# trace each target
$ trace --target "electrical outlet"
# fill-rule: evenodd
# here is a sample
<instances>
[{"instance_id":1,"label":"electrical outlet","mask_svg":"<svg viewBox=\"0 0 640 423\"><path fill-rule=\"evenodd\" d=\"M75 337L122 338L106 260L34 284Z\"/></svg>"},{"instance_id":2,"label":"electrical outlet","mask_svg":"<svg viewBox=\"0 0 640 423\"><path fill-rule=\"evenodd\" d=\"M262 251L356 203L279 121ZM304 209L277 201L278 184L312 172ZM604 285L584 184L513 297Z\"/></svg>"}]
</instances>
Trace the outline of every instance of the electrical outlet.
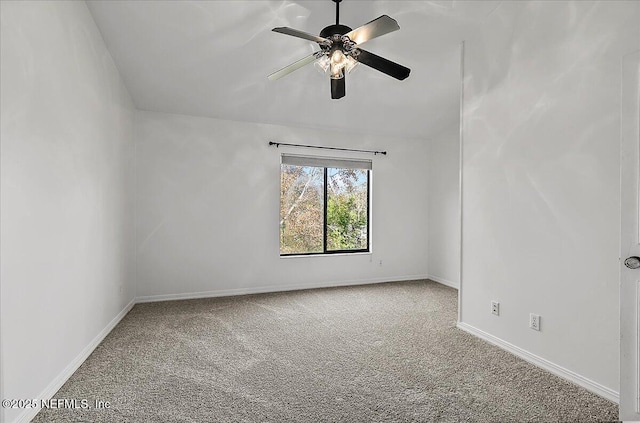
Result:
<instances>
[{"instance_id":1,"label":"electrical outlet","mask_svg":"<svg viewBox=\"0 0 640 423\"><path fill-rule=\"evenodd\" d=\"M491 313L497 316L499 316L500 310L500 303L495 301L491 301Z\"/></svg>"},{"instance_id":2,"label":"electrical outlet","mask_svg":"<svg viewBox=\"0 0 640 423\"><path fill-rule=\"evenodd\" d=\"M536 314L530 313L530 321L529 325L531 329L538 331L540 331L541 317L541 316Z\"/></svg>"}]
</instances>

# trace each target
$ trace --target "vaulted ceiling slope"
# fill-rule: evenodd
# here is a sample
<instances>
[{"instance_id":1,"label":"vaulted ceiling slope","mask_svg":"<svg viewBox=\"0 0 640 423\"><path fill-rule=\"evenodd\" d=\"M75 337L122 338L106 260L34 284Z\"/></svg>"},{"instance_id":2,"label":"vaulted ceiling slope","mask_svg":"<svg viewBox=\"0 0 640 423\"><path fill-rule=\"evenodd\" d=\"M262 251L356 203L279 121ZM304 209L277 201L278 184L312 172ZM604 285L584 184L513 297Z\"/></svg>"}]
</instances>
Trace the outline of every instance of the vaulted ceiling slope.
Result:
<instances>
[{"instance_id":1,"label":"vaulted ceiling slope","mask_svg":"<svg viewBox=\"0 0 640 423\"><path fill-rule=\"evenodd\" d=\"M317 50L315 43L272 32L273 27L288 26L315 34L335 21L335 5L331 0L305 1L278 0L172 1L99 0L86 2L138 108L144 110L244 121L341 130L358 133L427 138L457 119L460 84L459 75L460 42L474 34L477 24L497 7L499 1L367 1L345 0L341 3L340 22L355 28L383 14L397 19L401 29L367 43L367 50L412 68L411 76L405 81L396 80L362 65L347 76L347 96L340 100L330 100L329 78L310 65L280 80L268 82L267 75Z\"/></svg>"}]
</instances>

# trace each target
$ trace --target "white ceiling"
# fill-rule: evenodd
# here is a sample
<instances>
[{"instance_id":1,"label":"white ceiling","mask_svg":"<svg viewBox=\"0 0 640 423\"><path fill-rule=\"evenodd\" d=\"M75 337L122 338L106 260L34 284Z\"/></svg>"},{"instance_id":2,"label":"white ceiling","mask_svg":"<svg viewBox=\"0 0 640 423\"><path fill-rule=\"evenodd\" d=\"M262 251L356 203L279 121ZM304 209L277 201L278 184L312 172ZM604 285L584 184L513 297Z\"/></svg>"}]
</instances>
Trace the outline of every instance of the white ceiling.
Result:
<instances>
[{"instance_id":1,"label":"white ceiling","mask_svg":"<svg viewBox=\"0 0 640 423\"><path fill-rule=\"evenodd\" d=\"M436 133L458 117L460 41L472 36L476 25L497 7L500 1L369 1L343 0L340 12L341 23L355 28L383 14L387 14L396 19L402 29L366 43L365 49L413 69L406 81L399 81L361 65L347 77L347 96L340 100L330 100L330 80L310 65L276 81L267 81L267 75L317 50L315 43L272 32L273 27L286 26L316 34L335 21L335 4L331 1L254 0L244 1L163 1L108 0L88 2L90 10L138 108L145 110L246 121L424 138Z\"/></svg>"}]
</instances>

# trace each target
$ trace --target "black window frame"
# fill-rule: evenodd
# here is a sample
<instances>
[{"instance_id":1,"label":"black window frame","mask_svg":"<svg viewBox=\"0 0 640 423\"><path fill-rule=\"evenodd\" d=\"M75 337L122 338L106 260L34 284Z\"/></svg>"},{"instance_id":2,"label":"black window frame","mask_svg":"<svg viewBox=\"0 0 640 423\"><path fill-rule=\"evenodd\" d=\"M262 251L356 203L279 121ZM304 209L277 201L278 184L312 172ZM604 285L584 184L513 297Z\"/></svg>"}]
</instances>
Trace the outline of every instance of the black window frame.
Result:
<instances>
[{"instance_id":1,"label":"black window frame","mask_svg":"<svg viewBox=\"0 0 640 423\"><path fill-rule=\"evenodd\" d=\"M367 238L367 246L365 249L333 250L327 250L327 231L328 233L327 222L328 184L328 169L344 169L339 167L323 167L323 252L291 253L280 253L280 257L305 256L331 255L336 254L348 254L369 253L371 250L371 241L370 237L371 231L371 212L370 208L371 204L371 169L361 169L367 171L367 226L366 230Z\"/></svg>"}]
</instances>

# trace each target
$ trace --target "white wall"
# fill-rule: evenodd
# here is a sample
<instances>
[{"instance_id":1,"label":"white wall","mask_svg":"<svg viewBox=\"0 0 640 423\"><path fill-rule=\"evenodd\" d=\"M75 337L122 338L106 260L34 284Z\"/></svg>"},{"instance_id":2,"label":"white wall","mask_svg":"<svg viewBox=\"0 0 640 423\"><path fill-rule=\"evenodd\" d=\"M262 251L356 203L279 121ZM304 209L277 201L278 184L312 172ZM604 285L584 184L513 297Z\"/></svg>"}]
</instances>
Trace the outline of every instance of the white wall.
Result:
<instances>
[{"instance_id":1,"label":"white wall","mask_svg":"<svg viewBox=\"0 0 640 423\"><path fill-rule=\"evenodd\" d=\"M429 200L428 225L428 263L429 277L433 280L454 287L459 287L460 269L460 158L460 123L457 119L440 133L429 140L428 190Z\"/></svg>"},{"instance_id":2,"label":"white wall","mask_svg":"<svg viewBox=\"0 0 640 423\"><path fill-rule=\"evenodd\" d=\"M616 392L619 384L618 359L619 338L618 273L620 199L619 195L620 77L621 56L640 47L640 2L575 2L504 2L486 19L481 36L466 43L464 109L462 322L486 332ZM542 315L541 333L527 328L530 311ZM490 300L501 302L501 317L490 314Z\"/></svg>"},{"instance_id":3,"label":"white wall","mask_svg":"<svg viewBox=\"0 0 640 423\"><path fill-rule=\"evenodd\" d=\"M146 112L138 112L136 122L137 178L137 267L138 295L144 299L218 294L279 290L308 286L325 286L343 283L357 283L427 277L427 244L425 215L427 211L426 141L373 137L342 133ZM372 254L294 258L279 258L279 190L280 154L284 152L321 155L327 151L268 147L268 141L387 150L388 156L352 155L373 158L372 195ZM340 156L335 152L329 152L328 156Z\"/></svg>"},{"instance_id":4,"label":"white wall","mask_svg":"<svg viewBox=\"0 0 640 423\"><path fill-rule=\"evenodd\" d=\"M2 359L3 398L43 398L55 388L92 342L136 295L133 274L133 222L132 181L134 160L133 129L133 105L89 12L84 2L6 2L1 3L1 238L1 265ZM15 421L22 410L4 409L6 422Z\"/></svg>"}]
</instances>

